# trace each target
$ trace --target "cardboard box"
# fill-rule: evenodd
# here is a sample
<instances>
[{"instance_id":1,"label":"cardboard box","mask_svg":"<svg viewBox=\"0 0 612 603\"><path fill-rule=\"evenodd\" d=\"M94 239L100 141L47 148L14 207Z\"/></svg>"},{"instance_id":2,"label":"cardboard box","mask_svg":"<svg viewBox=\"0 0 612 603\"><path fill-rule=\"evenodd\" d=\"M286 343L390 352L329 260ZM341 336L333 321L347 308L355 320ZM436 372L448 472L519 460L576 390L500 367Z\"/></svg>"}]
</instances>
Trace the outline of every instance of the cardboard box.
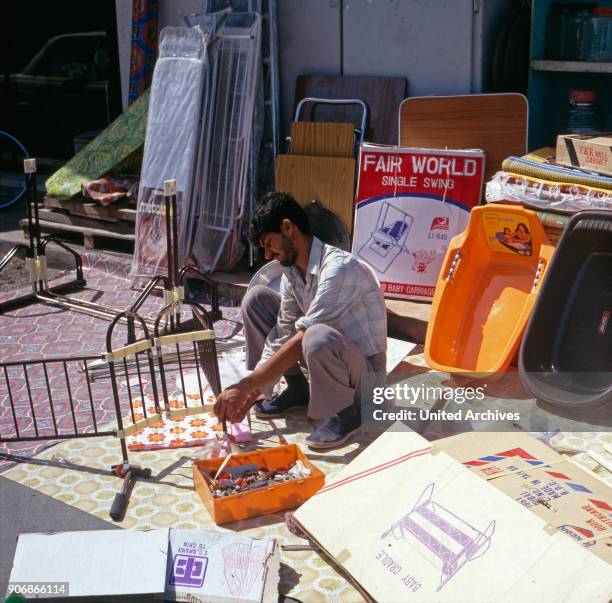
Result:
<instances>
[{"instance_id":1,"label":"cardboard box","mask_svg":"<svg viewBox=\"0 0 612 603\"><path fill-rule=\"evenodd\" d=\"M377 601L470 603L474 601L543 601L561 603L608 602L612 596L612 566L558 531L550 528L545 520L516 502L433 444L402 426L395 425L376 440L314 496L295 512L294 519L348 574L365 595Z\"/></svg>"},{"instance_id":2,"label":"cardboard box","mask_svg":"<svg viewBox=\"0 0 612 603\"><path fill-rule=\"evenodd\" d=\"M433 298L438 275L451 239L467 227L470 210L480 202L484 168L484 152L477 150L433 150L364 144L361 149L352 252L375 269L381 281L381 286L387 297L428 301Z\"/></svg>"},{"instance_id":3,"label":"cardboard box","mask_svg":"<svg viewBox=\"0 0 612 603\"><path fill-rule=\"evenodd\" d=\"M217 533L194 530L172 529L170 537L170 550L165 599L171 601L187 601L191 603L264 603L277 600L280 564L279 548L274 538L254 539L250 537L231 533Z\"/></svg>"},{"instance_id":4,"label":"cardboard box","mask_svg":"<svg viewBox=\"0 0 612 603\"><path fill-rule=\"evenodd\" d=\"M250 491L235 494L221 498L213 497L209 484L202 471L216 472L225 459L218 458L195 461L193 465L194 487L202 499L214 522L219 525L230 522L259 516L297 507L303 503L324 486L325 475L306 458L297 445L293 444L246 453L233 455L227 466L232 467L251 463L269 469L287 469L290 464L300 460L311 472L310 476L297 480L291 480Z\"/></svg>"},{"instance_id":5,"label":"cardboard box","mask_svg":"<svg viewBox=\"0 0 612 603\"><path fill-rule=\"evenodd\" d=\"M491 484L543 519L552 527L580 544L612 565L612 488L597 477L526 433L492 434L472 432L437 440L435 445L485 479Z\"/></svg>"},{"instance_id":6,"label":"cardboard box","mask_svg":"<svg viewBox=\"0 0 612 603\"><path fill-rule=\"evenodd\" d=\"M612 133L597 135L587 135L569 134L557 136L556 155L556 162L570 167L576 167L606 175L612 175Z\"/></svg>"},{"instance_id":7,"label":"cardboard box","mask_svg":"<svg viewBox=\"0 0 612 603\"><path fill-rule=\"evenodd\" d=\"M18 540L9 582L15 586L33 583L44 585L67 584L67 591L62 587L52 587L51 593L57 595L46 600L53 601L95 601L99 603L149 601L163 598L165 588L169 538L169 529L148 531L107 530L40 534L21 534ZM25 597L35 597L24 593Z\"/></svg>"},{"instance_id":8,"label":"cardboard box","mask_svg":"<svg viewBox=\"0 0 612 603\"><path fill-rule=\"evenodd\" d=\"M278 545L274 539L256 539L231 533L218 533L199 530L161 529L148 531L131 530L125 531L106 530L47 534L23 534L19 537L10 579L12 585L38 584L39 598L43 598L42 587L57 596L44 599L49 601L110 603L115 602L188 601L194 603L262 603L277 599L280 562ZM33 593L28 600L36 598Z\"/></svg>"}]
</instances>

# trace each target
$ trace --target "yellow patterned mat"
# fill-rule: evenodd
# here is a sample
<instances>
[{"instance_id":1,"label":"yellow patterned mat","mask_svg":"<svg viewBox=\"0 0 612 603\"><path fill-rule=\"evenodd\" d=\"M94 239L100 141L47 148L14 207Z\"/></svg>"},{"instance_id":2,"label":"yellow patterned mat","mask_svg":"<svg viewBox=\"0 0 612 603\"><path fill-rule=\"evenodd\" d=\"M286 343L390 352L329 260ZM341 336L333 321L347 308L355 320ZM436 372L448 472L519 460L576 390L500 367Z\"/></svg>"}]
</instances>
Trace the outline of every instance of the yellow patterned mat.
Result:
<instances>
[{"instance_id":1,"label":"yellow patterned mat","mask_svg":"<svg viewBox=\"0 0 612 603\"><path fill-rule=\"evenodd\" d=\"M188 448L129 453L134 464L152 468L153 480L136 482L126 516L118 525L126 529L147 529L170 527L238 531L256 537L275 537L282 544L304 542L287 531L282 513L255 518L220 527L215 525L193 488L191 462L198 457L198 448ZM109 467L121 461L119 441L111 437L64 441L46 450L26 463L21 463L3 472L4 476L112 523L108 514L115 494L121 486L121 480L108 474ZM312 551L290 552L282 551L280 591L304 602L351 603L364 600L360 594L318 554ZM309 451L303 440L313 427L304 414L296 412L275 420L263 421L253 418L252 429L255 439L246 448L278 446L278 435L284 435L289 442L298 444L311 460L329 476L333 476L360 453L376 436L372 434L362 434L344 447L321 454ZM558 433L549 440L552 446L562 452L577 453L573 458L612 483L612 478L583 451L604 444L612 445L612 433ZM401 372L425 365L421 354L409 357L390 377L389 382L402 381Z\"/></svg>"},{"instance_id":2,"label":"yellow patterned mat","mask_svg":"<svg viewBox=\"0 0 612 603\"><path fill-rule=\"evenodd\" d=\"M112 523L108 514L115 494L121 486L121 480L109 475L108 467L121 461L119 442L113 436L65 441L43 452L28 463L21 463L3 473L3 477L14 480L54 498ZM168 527L222 530L228 529L214 524L193 487L191 463L197 457L197 448L186 448L130 453L130 462L152 469L154 477L151 481L138 481L133 490L125 519L116 525L126 529L147 529ZM282 552L281 592L295 597L305 602L329 601L350 603L363 600L356 590L317 554L311 551ZM289 443L297 443L327 475L332 475L343 467L367 446L375 436L363 434L346 446L323 455L309 452L303 440L312 429L304 414L292 413L285 418L267 422L253 419L252 424L255 440L248 448L276 446L278 442L277 434L284 434ZM228 524L230 531L243 532L254 537L275 537L282 543L304 543L285 528L283 513Z\"/></svg>"}]
</instances>

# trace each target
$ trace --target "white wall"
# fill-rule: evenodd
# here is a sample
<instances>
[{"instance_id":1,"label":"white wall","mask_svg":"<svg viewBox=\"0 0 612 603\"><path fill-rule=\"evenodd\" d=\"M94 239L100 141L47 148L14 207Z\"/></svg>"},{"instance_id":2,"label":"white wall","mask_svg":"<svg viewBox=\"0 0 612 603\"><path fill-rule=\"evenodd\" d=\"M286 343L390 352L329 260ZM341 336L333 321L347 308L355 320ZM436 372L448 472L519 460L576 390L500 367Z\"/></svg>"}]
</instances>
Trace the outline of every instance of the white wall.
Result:
<instances>
[{"instance_id":1,"label":"white wall","mask_svg":"<svg viewBox=\"0 0 612 603\"><path fill-rule=\"evenodd\" d=\"M160 0L159 22L160 30L169 25L174 26L179 26L183 25L183 16L195 13L200 13L204 3L203 0Z\"/></svg>"},{"instance_id":2,"label":"white wall","mask_svg":"<svg viewBox=\"0 0 612 603\"><path fill-rule=\"evenodd\" d=\"M513 0L279 0L280 73L281 81L281 123L286 133L292 116L296 77L303 74L328 75L399 76L408 79L408 96L440 94L462 94L480 92L484 89L496 34L501 20L511 10Z\"/></svg>"},{"instance_id":3,"label":"white wall","mask_svg":"<svg viewBox=\"0 0 612 603\"><path fill-rule=\"evenodd\" d=\"M501 22L513 5L513 0L366 0L277 0L278 14L281 121L286 132L292 118L296 77L302 74L335 75L385 75L407 77L409 96L436 94L457 94L483 91L497 33ZM123 103L126 108L129 74L132 0L116 0ZM159 27L182 25L183 15L200 11L204 0L160 0Z\"/></svg>"},{"instance_id":4,"label":"white wall","mask_svg":"<svg viewBox=\"0 0 612 603\"><path fill-rule=\"evenodd\" d=\"M278 0L279 77L280 81L280 100L281 122L284 126L284 131L288 136L288 125L292 118L296 79L300 74L339 75L341 71L340 4L340 0Z\"/></svg>"}]
</instances>

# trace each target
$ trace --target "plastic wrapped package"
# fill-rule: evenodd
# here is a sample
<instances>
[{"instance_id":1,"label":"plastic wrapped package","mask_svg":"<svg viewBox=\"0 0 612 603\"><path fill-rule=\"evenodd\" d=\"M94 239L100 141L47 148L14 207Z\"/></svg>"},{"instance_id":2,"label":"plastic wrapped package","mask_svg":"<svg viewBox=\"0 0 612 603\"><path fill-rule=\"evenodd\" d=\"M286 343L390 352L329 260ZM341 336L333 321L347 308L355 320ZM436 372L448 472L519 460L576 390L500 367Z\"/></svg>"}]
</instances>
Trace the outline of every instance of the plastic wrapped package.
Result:
<instances>
[{"instance_id":1,"label":"plastic wrapped package","mask_svg":"<svg viewBox=\"0 0 612 603\"><path fill-rule=\"evenodd\" d=\"M532 177L500 171L496 173L486 186L486 202L491 203L500 202L504 203L515 202L535 209L568 213L572 213L586 209L597 209L612 210L612 191L587 186L579 184L554 182Z\"/></svg>"},{"instance_id":2,"label":"plastic wrapped package","mask_svg":"<svg viewBox=\"0 0 612 603\"><path fill-rule=\"evenodd\" d=\"M200 448L198 455L198 459L209 459L221 457L225 457L231 454L241 453L242 451L239 445L235 443L235 439L232 435L225 433L221 434L217 434L215 439L212 440Z\"/></svg>"},{"instance_id":3,"label":"plastic wrapped package","mask_svg":"<svg viewBox=\"0 0 612 603\"><path fill-rule=\"evenodd\" d=\"M179 263L184 262L188 255L188 240L191 227L189 211L198 146L202 100L202 95L207 36L200 28L165 27L160 35L159 56L154 69L149 106L137 210L135 250L131 273L132 278L166 273L167 267L166 231L162 189L165 180L176 179L177 197Z\"/></svg>"},{"instance_id":4,"label":"plastic wrapped package","mask_svg":"<svg viewBox=\"0 0 612 603\"><path fill-rule=\"evenodd\" d=\"M201 270L209 272L221 267L230 268L240 256L240 225L245 212L252 206L256 185L252 152L254 141L254 112L257 96L257 76L259 67L261 39L261 19L257 13L236 13L229 15L217 14L186 17L187 24L200 26L212 36L221 33L208 47L203 121L209 126L202 129L199 145L199 163L194 185L194 197L190 212L190 219L194 225L190 246L192 256Z\"/></svg>"},{"instance_id":5,"label":"plastic wrapped package","mask_svg":"<svg viewBox=\"0 0 612 603\"><path fill-rule=\"evenodd\" d=\"M572 168L555 164L553 159L544 155L548 148L544 148L529 154L524 157L508 157L502 163L502 170L510 174L526 176L541 181L557 183L573 184L612 191L612 177L603 175L578 168Z\"/></svg>"}]
</instances>

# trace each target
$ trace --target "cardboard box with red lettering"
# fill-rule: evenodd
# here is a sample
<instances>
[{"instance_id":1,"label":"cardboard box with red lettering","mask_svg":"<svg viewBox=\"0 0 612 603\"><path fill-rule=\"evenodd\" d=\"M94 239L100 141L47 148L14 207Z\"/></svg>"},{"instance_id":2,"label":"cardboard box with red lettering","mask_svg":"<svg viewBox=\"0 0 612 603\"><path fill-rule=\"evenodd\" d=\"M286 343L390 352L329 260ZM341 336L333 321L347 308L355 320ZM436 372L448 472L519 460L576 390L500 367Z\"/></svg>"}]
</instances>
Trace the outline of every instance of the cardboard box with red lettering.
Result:
<instances>
[{"instance_id":1,"label":"cardboard box with red lettering","mask_svg":"<svg viewBox=\"0 0 612 603\"><path fill-rule=\"evenodd\" d=\"M557 136L556 157L557 163L571 167L576 167L612 176L612 132L607 134L589 135L566 134Z\"/></svg>"},{"instance_id":2,"label":"cardboard box with red lettering","mask_svg":"<svg viewBox=\"0 0 612 603\"><path fill-rule=\"evenodd\" d=\"M356 198L355 223L352 252L376 270L383 290L388 297L429 301L433 296L438 275L450 240L466 228L470 211L480 201L484 169L484 152L479 150L433 150L365 144L361 146L358 188Z\"/></svg>"},{"instance_id":3,"label":"cardboard box with red lettering","mask_svg":"<svg viewBox=\"0 0 612 603\"><path fill-rule=\"evenodd\" d=\"M499 433L491 434L471 432L437 440L436 446L472 470L491 484L546 521L550 527L562 533L612 565L612 488L597 477L526 433Z\"/></svg>"}]
</instances>

